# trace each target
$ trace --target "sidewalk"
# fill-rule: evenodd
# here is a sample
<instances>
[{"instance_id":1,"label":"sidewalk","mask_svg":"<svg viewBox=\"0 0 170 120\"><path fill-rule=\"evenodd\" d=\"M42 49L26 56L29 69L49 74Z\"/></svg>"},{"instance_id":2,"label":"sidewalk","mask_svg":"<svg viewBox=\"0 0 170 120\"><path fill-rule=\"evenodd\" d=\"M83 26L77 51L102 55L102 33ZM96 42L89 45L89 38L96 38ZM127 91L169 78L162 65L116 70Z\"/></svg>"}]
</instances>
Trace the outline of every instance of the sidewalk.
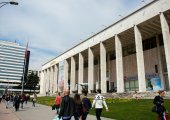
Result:
<instances>
[{"instance_id":1,"label":"sidewalk","mask_svg":"<svg viewBox=\"0 0 170 120\"><path fill-rule=\"evenodd\" d=\"M12 103L9 108L10 109L6 109L5 105L3 104L5 103L1 103L0 106L0 120L53 120L56 116L56 112L54 109L53 112L50 106L40 105L42 104L36 104L36 106L34 107L32 107L32 103L28 102L26 105L24 102L24 107L22 110L20 107L19 111L16 112L14 108L12 107ZM87 120L96 120L96 117L93 115L88 115L87 118ZM114 119L105 118L101 117L102 120L112 120ZM74 117L72 117L72 120L74 120Z\"/></svg>"},{"instance_id":2,"label":"sidewalk","mask_svg":"<svg viewBox=\"0 0 170 120\"><path fill-rule=\"evenodd\" d=\"M0 105L0 120L20 120L13 111L10 110L12 109L6 109L5 103L1 102Z\"/></svg>"}]
</instances>

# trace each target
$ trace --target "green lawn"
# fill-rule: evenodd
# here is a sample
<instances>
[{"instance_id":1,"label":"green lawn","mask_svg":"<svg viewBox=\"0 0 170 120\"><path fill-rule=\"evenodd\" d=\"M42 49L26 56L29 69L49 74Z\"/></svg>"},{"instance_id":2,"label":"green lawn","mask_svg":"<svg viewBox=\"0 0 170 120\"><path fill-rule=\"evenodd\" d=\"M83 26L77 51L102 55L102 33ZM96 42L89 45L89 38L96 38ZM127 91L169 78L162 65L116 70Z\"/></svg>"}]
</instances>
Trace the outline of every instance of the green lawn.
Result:
<instances>
[{"instance_id":1,"label":"green lawn","mask_svg":"<svg viewBox=\"0 0 170 120\"><path fill-rule=\"evenodd\" d=\"M104 108L101 116L111 118L119 120L157 120L157 116L156 114L151 112L151 109L153 105L152 100L143 99L139 100L123 99L115 99L111 101L110 99L109 99L107 104L109 108L109 112L106 112ZM39 97L36 102L47 105L52 105L54 102L55 97ZM170 100L165 100L165 107L166 107L169 112L170 110ZM95 115L94 109L90 111L90 114L94 114Z\"/></svg>"}]
</instances>

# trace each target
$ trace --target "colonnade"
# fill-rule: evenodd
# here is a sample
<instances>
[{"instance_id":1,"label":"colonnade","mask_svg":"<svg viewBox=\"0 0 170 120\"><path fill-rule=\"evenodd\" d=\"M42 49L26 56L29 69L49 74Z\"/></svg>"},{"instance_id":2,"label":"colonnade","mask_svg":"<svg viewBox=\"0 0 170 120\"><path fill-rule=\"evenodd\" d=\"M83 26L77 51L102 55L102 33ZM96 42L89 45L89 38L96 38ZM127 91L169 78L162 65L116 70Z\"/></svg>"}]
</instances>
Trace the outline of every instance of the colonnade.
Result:
<instances>
[{"instance_id":1,"label":"colonnade","mask_svg":"<svg viewBox=\"0 0 170 120\"><path fill-rule=\"evenodd\" d=\"M134 25L133 29L134 33L136 50L137 70L139 92L144 92L146 91L145 72L144 59L142 43L142 37L140 29L138 25ZM119 37L119 33L112 36L115 43L116 59L116 74L117 92L120 93L125 92L124 82L123 63L123 59L122 44L121 37ZM42 76L41 87L43 87L43 89L41 89L41 92L44 93L48 91L52 93L53 93L58 90L57 79L59 68L59 63L56 64L46 69L42 70ZM71 91L77 90L76 85L76 62L74 56L76 55L74 55L69 58L65 59L63 59L64 63L64 88L68 87L68 82L70 77L70 90ZM165 52L165 56L167 64L168 77L169 81L169 87L170 85L170 35L168 22L164 14L165 13L160 13L159 18L160 16L160 21L163 38ZM105 45L103 41L101 40L102 41L98 44L100 47L100 52L99 50L100 58L100 73L99 88L101 88L102 92L105 93L107 92L106 77L106 63L107 65L106 58L106 53L107 53ZM88 51L88 91L94 90L94 62L95 56L93 52L93 48L89 46L86 50ZM77 56L78 54L78 84L79 84L83 83L84 65L84 60L83 53L76 53ZM78 87L78 92L80 93L82 89L81 87ZM158 59L162 59L160 57L162 56L158 55ZM70 60L72 64L69 64L68 60ZM71 68L70 71L70 76L69 75L69 68ZM159 68L161 68L161 66L159 63ZM157 43L158 45L158 41L157 39ZM159 76L162 77L163 80L163 76Z\"/></svg>"}]
</instances>

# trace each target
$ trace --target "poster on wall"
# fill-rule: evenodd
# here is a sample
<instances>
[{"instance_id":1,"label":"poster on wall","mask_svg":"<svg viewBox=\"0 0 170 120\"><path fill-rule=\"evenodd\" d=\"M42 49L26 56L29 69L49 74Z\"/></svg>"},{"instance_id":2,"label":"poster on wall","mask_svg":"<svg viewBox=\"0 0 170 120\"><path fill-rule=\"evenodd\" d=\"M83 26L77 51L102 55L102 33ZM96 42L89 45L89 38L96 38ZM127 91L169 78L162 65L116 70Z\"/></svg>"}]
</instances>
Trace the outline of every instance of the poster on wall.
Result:
<instances>
[{"instance_id":1,"label":"poster on wall","mask_svg":"<svg viewBox=\"0 0 170 120\"><path fill-rule=\"evenodd\" d=\"M62 62L59 62L59 72L58 76L59 74L58 79L58 85L59 91L63 91L64 87L64 61L60 61Z\"/></svg>"},{"instance_id":2,"label":"poster on wall","mask_svg":"<svg viewBox=\"0 0 170 120\"><path fill-rule=\"evenodd\" d=\"M160 77L155 77L151 78L151 84L153 88L153 91L157 91L162 89L161 86L161 82Z\"/></svg>"},{"instance_id":3,"label":"poster on wall","mask_svg":"<svg viewBox=\"0 0 170 120\"><path fill-rule=\"evenodd\" d=\"M147 90L148 91L157 91L162 90L161 84L161 80L160 77L156 76L158 77L154 77L147 79L147 87L148 85Z\"/></svg>"}]
</instances>

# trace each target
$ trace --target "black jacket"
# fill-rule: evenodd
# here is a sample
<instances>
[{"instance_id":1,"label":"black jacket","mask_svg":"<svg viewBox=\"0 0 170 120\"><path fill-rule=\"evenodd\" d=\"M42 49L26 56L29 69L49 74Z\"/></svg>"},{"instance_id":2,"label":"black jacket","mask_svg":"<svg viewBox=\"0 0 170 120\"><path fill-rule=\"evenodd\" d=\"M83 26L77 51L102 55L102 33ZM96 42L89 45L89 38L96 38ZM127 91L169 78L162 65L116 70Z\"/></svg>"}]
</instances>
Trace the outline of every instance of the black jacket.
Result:
<instances>
[{"instance_id":1,"label":"black jacket","mask_svg":"<svg viewBox=\"0 0 170 120\"><path fill-rule=\"evenodd\" d=\"M64 96L62 99L62 102L61 103L59 117L63 116L61 117L66 117L70 116L70 117L74 115L74 113L75 107L74 102L72 98L68 96Z\"/></svg>"},{"instance_id":2,"label":"black jacket","mask_svg":"<svg viewBox=\"0 0 170 120\"><path fill-rule=\"evenodd\" d=\"M166 110L164 106L164 102L163 98L158 95L158 96L155 97L153 103L157 106L158 110L158 113L162 113L166 111Z\"/></svg>"}]
</instances>

